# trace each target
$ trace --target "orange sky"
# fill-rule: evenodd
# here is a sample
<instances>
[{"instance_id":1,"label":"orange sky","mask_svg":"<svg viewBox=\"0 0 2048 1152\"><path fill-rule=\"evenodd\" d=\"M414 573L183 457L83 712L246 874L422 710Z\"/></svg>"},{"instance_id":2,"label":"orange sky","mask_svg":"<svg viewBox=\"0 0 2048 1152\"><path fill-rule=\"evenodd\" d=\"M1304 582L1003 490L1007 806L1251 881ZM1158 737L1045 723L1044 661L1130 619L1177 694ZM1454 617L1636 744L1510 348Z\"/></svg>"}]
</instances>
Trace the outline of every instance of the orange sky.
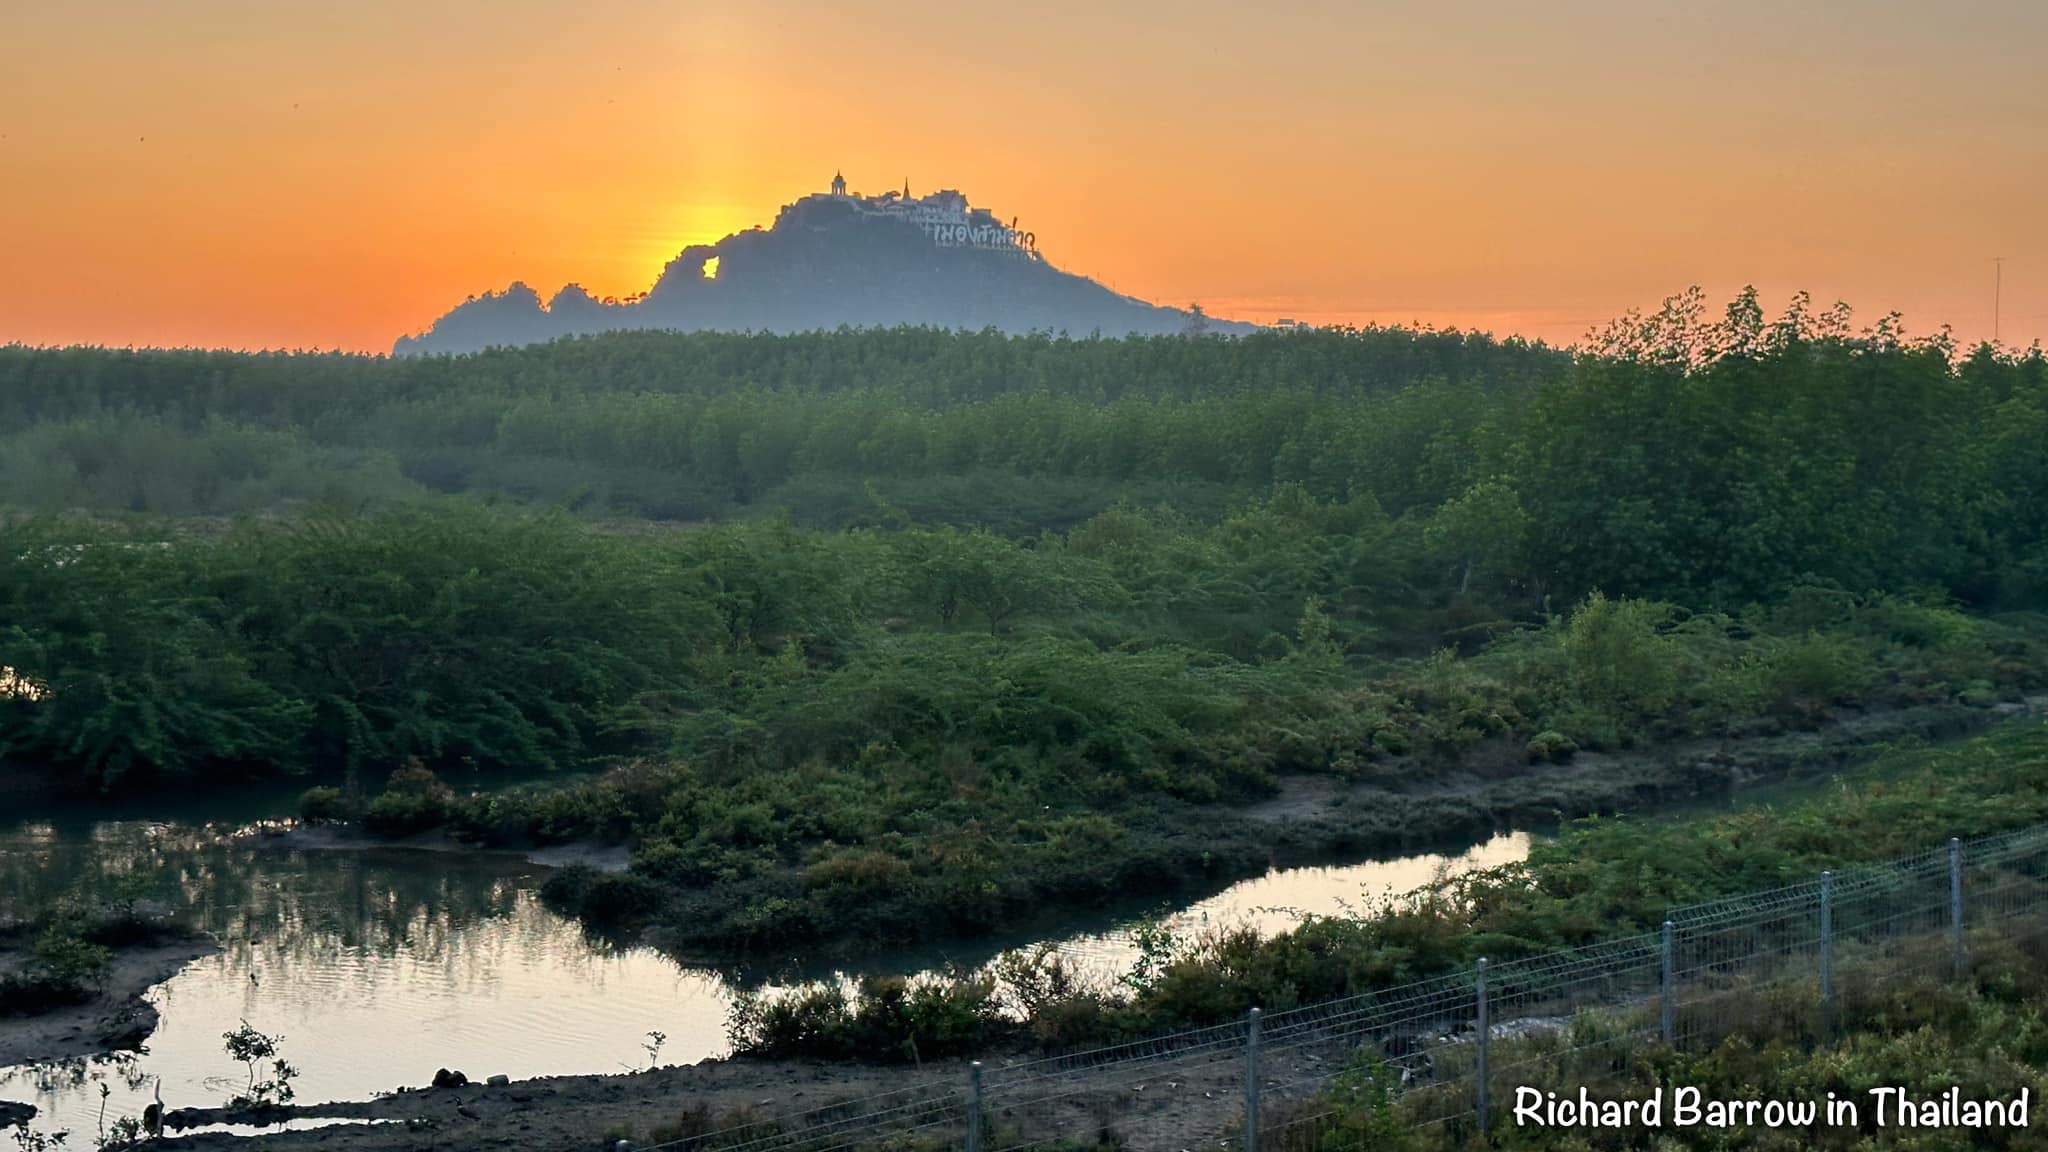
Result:
<instances>
[{"instance_id":1,"label":"orange sky","mask_svg":"<svg viewBox=\"0 0 2048 1152\"><path fill-rule=\"evenodd\" d=\"M2048 338L2048 9L2040 0L1458 3L1060 1L993 10L955 2L400 0L13 0L0 18L0 342L385 349L468 295L523 279L545 294L572 280L600 295L642 291L676 250L760 222L843 168L857 191L952 186L1033 230L1052 261L1137 296L1250 319L1463 323L1569 342L1603 319L1700 282L1718 299L1753 281L1774 306L1795 288L1853 303L1864 320L1898 309L1916 333L1950 322L1966 341L1991 335L1994 256L2004 256L2004 340Z\"/></svg>"}]
</instances>

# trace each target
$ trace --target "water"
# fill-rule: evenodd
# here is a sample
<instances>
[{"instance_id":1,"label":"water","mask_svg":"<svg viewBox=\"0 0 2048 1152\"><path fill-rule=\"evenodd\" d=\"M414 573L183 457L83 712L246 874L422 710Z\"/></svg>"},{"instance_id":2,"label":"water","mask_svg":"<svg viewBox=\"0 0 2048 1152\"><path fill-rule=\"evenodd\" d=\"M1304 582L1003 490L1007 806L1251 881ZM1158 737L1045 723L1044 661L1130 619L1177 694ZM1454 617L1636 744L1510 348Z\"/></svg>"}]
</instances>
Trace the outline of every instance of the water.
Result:
<instances>
[{"instance_id":1,"label":"water","mask_svg":"<svg viewBox=\"0 0 2048 1152\"><path fill-rule=\"evenodd\" d=\"M225 945L221 953L195 961L149 993L162 1018L143 1055L129 1062L52 1070L0 1069L0 1096L38 1104L38 1127L96 1130L100 1082L109 1086L108 1116L139 1113L159 1076L166 1107L221 1104L247 1077L222 1051L222 1035L245 1020L263 1033L283 1036L282 1054L302 1071L295 1085L300 1103L355 1099L429 1081L437 1067L460 1068L474 1078L619 1071L649 1063L647 1031L666 1032L663 1061L690 1060L720 1052L729 990L717 973L680 967L651 949L609 949L541 906L536 893L546 870L509 854L457 854L413 850L285 851L252 839L192 826L122 821L69 830L31 823L0 839L0 908L40 890L119 891L183 908Z\"/></svg>"},{"instance_id":2,"label":"water","mask_svg":"<svg viewBox=\"0 0 2048 1152\"><path fill-rule=\"evenodd\" d=\"M1277 869L1261 877L1238 883L1215 896L1156 919L1176 942L1194 942L1206 933L1249 927L1269 936L1295 927L1305 916L1332 916L1369 913L1374 901L1410 893L1438 879L1518 861L1527 855L1531 840L1527 832L1502 833L1461 853L1445 855L1428 854L1342 866ZM1141 955L1141 947L1129 928L1103 933L1078 934L1055 942L1056 950L1090 975L1113 977L1129 972Z\"/></svg>"},{"instance_id":3,"label":"water","mask_svg":"<svg viewBox=\"0 0 2048 1152\"><path fill-rule=\"evenodd\" d=\"M346 1118L294 1118L267 1125L237 1124L226 1123L202 1125L176 1130L166 1130L162 1138L170 1140L196 1136L221 1134L245 1137L284 1132L305 1131L347 1126L376 1126L403 1123L397 1120Z\"/></svg>"},{"instance_id":4,"label":"water","mask_svg":"<svg viewBox=\"0 0 2048 1152\"><path fill-rule=\"evenodd\" d=\"M536 892L547 870L516 855L392 849L346 851L291 848L216 826L126 819L70 824L31 822L0 832L0 911L57 890L137 897L181 908L225 945L223 952L193 962L147 994L162 1016L143 1053L131 1058L0 1070L0 1097L38 1104L37 1128L93 1134L106 1085L108 1121L141 1112L159 1086L167 1108L221 1104L247 1080L222 1050L222 1035L244 1022L282 1039L281 1054L302 1071L295 1085L298 1104L364 1099L400 1086L424 1086L439 1066L463 1070L471 1079L621 1072L651 1063L649 1032L661 1031L660 1063L683 1063L726 1053L725 1021L736 985L717 970L686 967L649 948L610 948L541 906ZM1289 927L1300 913L1336 914L1388 891L1408 891L1439 874L1515 860L1528 850L1526 834L1497 837L1461 855L1273 872L1186 909L1170 921L1182 933L1244 922L1268 932ZM1104 979L1127 972L1138 951L1127 933L1098 931L1059 939L1056 947ZM897 964L900 970L934 962L930 956Z\"/></svg>"}]
</instances>

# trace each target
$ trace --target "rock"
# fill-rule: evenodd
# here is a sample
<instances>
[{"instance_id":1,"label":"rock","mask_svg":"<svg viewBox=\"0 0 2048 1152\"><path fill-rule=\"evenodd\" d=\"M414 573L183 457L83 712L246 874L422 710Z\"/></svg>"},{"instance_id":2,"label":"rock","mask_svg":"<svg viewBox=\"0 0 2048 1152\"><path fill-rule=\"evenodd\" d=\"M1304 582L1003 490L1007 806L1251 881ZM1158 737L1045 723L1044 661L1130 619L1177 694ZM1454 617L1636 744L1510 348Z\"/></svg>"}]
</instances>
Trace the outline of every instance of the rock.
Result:
<instances>
[{"instance_id":1,"label":"rock","mask_svg":"<svg viewBox=\"0 0 2048 1152\"><path fill-rule=\"evenodd\" d=\"M432 1081L432 1087L439 1089L447 1089L464 1087L469 1083L468 1078L461 1072L442 1068L437 1070Z\"/></svg>"},{"instance_id":2,"label":"rock","mask_svg":"<svg viewBox=\"0 0 2048 1152\"><path fill-rule=\"evenodd\" d=\"M37 1105L7 1101L0 1101L0 1127L12 1127L33 1119L38 1111Z\"/></svg>"},{"instance_id":3,"label":"rock","mask_svg":"<svg viewBox=\"0 0 2048 1152\"><path fill-rule=\"evenodd\" d=\"M487 1086L497 1087L507 1086L510 1082L509 1076L504 1074L495 1074L488 1077L486 1081Z\"/></svg>"},{"instance_id":4,"label":"rock","mask_svg":"<svg viewBox=\"0 0 2048 1152\"><path fill-rule=\"evenodd\" d=\"M96 1027L99 1042L110 1049L130 1050L140 1047L154 1030L157 1023L157 1013L153 1008L142 1006L122 1011L100 1021Z\"/></svg>"},{"instance_id":5,"label":"rock","mask_svg":"<svg viewBox=\"0 0 2048 1152\"><path fill-rule=\"evenodd\" d=\"M1509 1021L1489 1028L1491 1035L1503 1038L1553 1036L1567 1035L1571 1032L1572 1021L1570 1017L1558 1016L1554 1017L1532 1017Z\"/></svg>"}]
</instances>

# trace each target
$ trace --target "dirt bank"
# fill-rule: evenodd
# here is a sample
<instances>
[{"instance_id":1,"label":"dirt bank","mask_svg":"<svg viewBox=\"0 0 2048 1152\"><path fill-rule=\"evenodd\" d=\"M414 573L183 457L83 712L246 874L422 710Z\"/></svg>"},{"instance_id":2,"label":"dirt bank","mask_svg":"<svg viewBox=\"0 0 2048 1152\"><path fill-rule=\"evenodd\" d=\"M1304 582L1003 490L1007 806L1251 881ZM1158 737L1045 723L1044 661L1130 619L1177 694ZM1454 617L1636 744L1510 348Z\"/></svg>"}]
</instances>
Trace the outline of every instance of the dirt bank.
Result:
<instances>
[{"instance_id":1,"label":"dirt bank","mask_svg":"<svg viewBox=\"0 0 2048 1152\"><path fill-rule=\"evenodd\" d=\"M240 1136L212 1133L179 1137L179 1146L194 1149L315 1149L355 1152L599 1149L610 1139L626 1138L642 1146L664 1138L752 1122L742 1139L771 1135L778 1118L793 1128L853 1119L876 1108L902 1108L920 1136L941 1138L960 1129L970 1071L963 1061L931 1062L919 1068L883 1068L823 1062L731 1060L614 1076L544 1078L501 1085L407 1091L374 1101L291 1110L290 1114L388 1122L262 1134L259 1146ZM985 1061L985 1102L1000 1135L1005 1139L1091 1138L1106 1126L1130 1139L1133 1149L1215 1149L1239 1120L1245 1068L1235 1050L1152 1062L1142 1070L1031 1081L1028 1090L1004 1090L1018 1081L1001 1058ZM1289 1051L1266 1063L1266 1100L1284 1104L1320 1081L1322 1055ZM174 1113L187 1124L215 1124L227 1118L216 1109Z\"/></svg>"},{"instance_id":2,"label":"dirt bank","mask_svg":"<svg viewBox=\"0 0 2048 1152\"><path fill-rule=\"evenodd\" d=\"M688 1108L701 1104L717 1116L748 1109L759 1113L801 1112L900 1088L918 1078L916 1070L800 1062L733 1060L621 1075L539 1078L498 1086L476 1084L450 1089L419 1088L370 1101L292 1109L288 1115L400 1121L387 1126L344 1126L260 1136L264 1149L546 1149L597 1148L604 1134L631 1135L644 1142L658 1128L676 1124ZM249 1140L225 1134L181 1136L179 1146L197 1149L251 1147ZM227 1119L218 1109L174 1111L173 1120L185 1124L215 1124ZM928 1065L925 1076L938 1079L955 1070ZM435 1070L422 1065L417 1076L423 1084Z\"/></svg>"},{"instance_id":3,"label":"dirt bank","mask_svg":"<svg viewBox=\"0 0 2048 1152\"><path fill-rule=\"evenodd\" d=\"M2048 694L1986 708L1946 705L1849 714L1824 728L1732 739L1698 740L1617 752L1580 752L1563 764L1530 765L1516 748L1481 749L1456 771L1411 775L1396 769L1352 783L1315 775L1282 778L1279 794L1241 811L1245 817L1272 830L1275 864L1318 863L1331 853L1382 852L1428 847L1506 827L1540 825L1560 814L1648 810L1737 797L1744 788L1792 780L1818 779L1901 741L1956 741L2018 717L2048 715Z\"/></svg>"},{"instance_id":4,"label":"dirt bank","mask_svg":"<svg viewBox=\"0 0 2048 1152\"><path fill-rule=\"evenodd\" d=\"M553 867L582 864L604 871L624 871L629 864L630 850L627 846L589 843L569 843L522 850L483 848L461 842L444 831L431 831L404 838L380 838L346 825L322 824L282 824L262 827L247 834L261 844L287 850L336 851L361 851L404 850L493 854L518 857L540 866Z\"/></svg>"},{"instance_id":5,"label":"dirt bank","mask_svg":"<svg viewBox=\"0 0 2048 1152\"><path fill-rule=\"evenodd\" d=\"M150 988L166 980L190 962L219 951L218 945L203 936L116 950L102 991L86 1003L28 1017L0 1017L0 1066L59 1060L139 1047L155 1029L159 1013L142 998ZM24 957L11 952L0 952L0 968L15 967Z\"/></svg>"}]
</instances>

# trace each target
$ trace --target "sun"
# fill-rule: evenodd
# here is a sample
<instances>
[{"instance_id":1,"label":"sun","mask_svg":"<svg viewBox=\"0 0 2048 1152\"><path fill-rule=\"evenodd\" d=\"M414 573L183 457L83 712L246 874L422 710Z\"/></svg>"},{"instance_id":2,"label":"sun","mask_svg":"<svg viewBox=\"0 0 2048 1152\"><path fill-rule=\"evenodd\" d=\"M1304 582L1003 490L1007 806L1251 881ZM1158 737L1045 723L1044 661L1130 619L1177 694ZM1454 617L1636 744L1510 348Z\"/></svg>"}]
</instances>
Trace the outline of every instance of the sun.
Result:
<instances>
[{"instance_id":1,"label":"sun","mask_svg":"<svg viewBox=\"0 0 2048 1152\"><path fill-rule=\"evenodd\" d=\"M728 202L688 202L675 205L659 216L638 245L640 262L657 272L689 246L713 244L733 234L747 229L758 223L759 208Z\"/></svg>"}]
</instances>

